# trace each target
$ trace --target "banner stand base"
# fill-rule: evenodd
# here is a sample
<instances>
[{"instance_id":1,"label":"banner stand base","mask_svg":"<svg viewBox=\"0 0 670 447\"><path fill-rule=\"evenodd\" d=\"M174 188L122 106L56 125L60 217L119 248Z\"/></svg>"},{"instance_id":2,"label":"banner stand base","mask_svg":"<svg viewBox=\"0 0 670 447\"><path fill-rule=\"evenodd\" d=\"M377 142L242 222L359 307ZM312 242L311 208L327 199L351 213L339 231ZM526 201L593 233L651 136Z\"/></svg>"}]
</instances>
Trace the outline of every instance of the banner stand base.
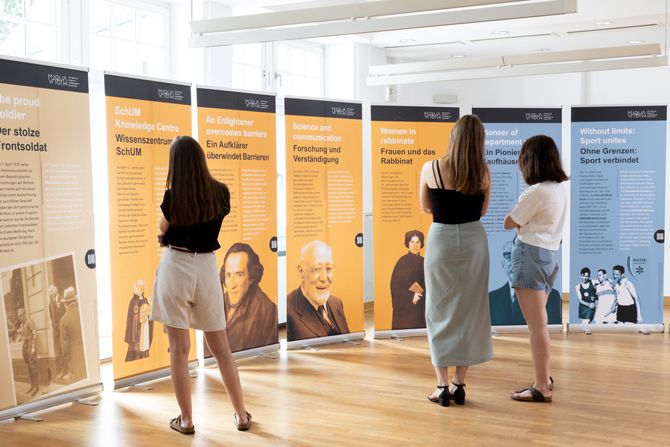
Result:
<instances>
[{"instance_id":1,"label":"banner stand base","mask_svg":"<svg viewBox=\"0 0 670 447\"><path fill-rule=\"evenodd\" d=\"M343 334L338 335L291 341L287 341L286 349L295 349L306 348L310 349L315 346L358 340L362 340L365 336L365 332L361 332L357 333Z\"/></svg>"},{"instance_id":2,"label":"banner stand base","mask_svg":"<svg viewBox=\"0 0 670 447\"><path fill-rule=\"evenodd\" d=\"M245 358L257 356L271 358L276 359L276 356L267 355L267 353L279 351L281 346L278 342L275 344L269 345L247 350L235 352L233 355L234 360L239 360ZM206 367L216 365L216 360L214 357L204 358L204 363L203 367Z\"/></svg>"},{"instance_id":3,"label":"banner stand base","mask_svg":"<svg viewBox=\"0 0 670 447\"><path fill-rule=\"evenodd\" d=\"M42 418L27 416L27 414L39 411L63 404L77 401L86 398L96 396L102 393L104 387L101 382L100 384L95 385L41 400L11 408L6 410L0 411L0 421L8 420L13 418L18 419L23 419L33 421L42 421Z\"/></svg>"},{"instance_id":4,"label":"banner stand base","mask_svg":"<svg viewBox=\"0 0 670 447\"><path fill-rule=\"evenodd\" d=\"M141 386L137 386L138 384L154 380L165 377L170 376L170 367L163 369L118 380L114 380L114 390L117 390L121 388L131 387L150 390L153 387ZM198 360L188 363L189 370L198 367Z\"/></svg>"},{"instance_id":5,"label":"banner stand base","mask_svg":"<svg viewBox=\"0 0 670 447\"><path fill-rule=\"evenodd\" d=\"M665 329L664 324L568 324L568 332L575 332L584 331L585 333L604 332L610 332L645 333L663 333Z\"/></svg>"},{"instance_id":6,"label":"banner stand base","mask_svg":"<svg viewBox=\"0 0 670 447\"><path fill-rule=\"evenodd\" d=\"M427 328L417 328L415 329L390 330L380 331L372 330L372 339L389 338L394 339L398 341L404 341L401 337L423 336L427 335Z\"/></svg>"},{"instance_id":7,"label":"banner stand base","mask_svg":"<svg viewBox=\"0 0 670 447\"><path fill-rule=\"evenodd\" d=\"M529 333L528 325L502 325L500 326L492 326L492 336L498 337L501 335L498 333ZM549 324L547 325L549 332L563 332L564 328L563 324Z\"/></svg>"}]
</instances>

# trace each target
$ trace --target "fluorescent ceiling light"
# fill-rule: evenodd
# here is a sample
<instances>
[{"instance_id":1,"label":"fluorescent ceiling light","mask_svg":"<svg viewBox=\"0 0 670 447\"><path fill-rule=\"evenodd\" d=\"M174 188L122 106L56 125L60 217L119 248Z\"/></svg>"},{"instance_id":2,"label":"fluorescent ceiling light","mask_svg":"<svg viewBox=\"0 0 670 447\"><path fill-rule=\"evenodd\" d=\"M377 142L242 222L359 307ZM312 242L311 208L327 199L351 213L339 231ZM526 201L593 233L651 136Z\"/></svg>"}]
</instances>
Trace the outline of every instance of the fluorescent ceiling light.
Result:
<instances>
[{"instance_id":1,"label":"fluorescent ceiling light","mask_svg":"<svg viewBox=\"0 0 670 447\"><path fill-rule=\"evenodd\" d=\"M595 33L615 32L620 31L642 30L661 27L656 23L652 24L636 25L631 26L617 27L613 27L601 29L591 29L572 31L567 32L567 34L572 36L577 35Z\"/></svg>"},{"instance_id":2,"label":"fluorescent ceiling light","mask_svg":"<svg viewBox=\"0 0 670 447\"><path fill-rule=\"evenodd\" d=\"M640 44L645 42L642 40L634 40L627 42L630 44Z\"/></svg>"},{"instance_id":3,"label":"fluorescent ceiling light","mask_svg":"<svg viewBox=\"0 0 670 447\"><path fill-rule=\"evenodd\" d=\"M401 39L400 42L405 43L411 43L415 42L415 39Z\"/></svg>"},{"instance_id":4,"label":"fluorescent ceiling light","mask_svg":"<svg viewBox=\"0 0 670 447\"><path fill-rule=\"evenodd\" d=\"M555 64L545 64L496 68L490 68L456 71L448 71L429 73L422 73L394 76L392 83L397 84L446 81L481 79L554 74L626 69L668 66L668 56L654 57L574 62L570 62ZM390 82L383 77L367 77L367 85L371 86L380 85L385 85Z\"/></svg>"},{"instance_id":5,"label":"fluorescent ceiling light","mask_svg":"<svg viewBox=\"0 0 670 447\"><path fill-rule=\"evenodd\" d=\"M492 34L497 35L504 35L509 33L508 31L500 30L498 31L492 31L491 35Z\"/></svg>"},{"instance_id":6,"label":"fluorescent ceiling light","mask_svg":"<svg viewBox=\"0 0 670 447\"><path fill-rule=\"evenodd\" d=\"M466 56L462 54L455 54L450 57L454 58L465 58Z\"/></svg>"},{"instance_id":7,"label":"fluorescent ceiling light","mask_svg":"<svg viewBox=\"0 0 670 447\"><path fill-rule=\"evenodd\" d=\"M542 52L551 51L551 49L549 48L539 48L535 51Z\"/></svg>"},{"instance_id":8,"label":"fluorescent ceiling light","mask_svg":"<svg viewBox=\"0 0 670 447\"><path fill-rule=\"evenodd\" d=\"M598 21L594 23L595 25L604 26L612 24L614 22L608 21Z\"/></svg>"},{"instance_id":9,"label":"fluorescent ceiling light","mask_svg":"<svg viewBox=\"0 0 670 447\"><path fill-rule=\"evenodd\" d=\"M189 38L189 48L204 47L344 35L448 25L556 15L576 12L576 0L525 0L454 0L447 2L440 0L380 0L371 2L354 3L314 8L193 21L190 22L192 33L197 35Z\"/></svg>"},{"instance_id":10,"label":"fluorescent ceiling light","mask_svg":"<svg viewBox=\"0 0 670 447\"><path fill-rule=\"evenodd\" d=\"M512 36L502 37L489 38L477 39L472 39L469 41L475 44L486 43L505 42L514 40L531 39L545 38L556 37L561 37L557 34L553 33L544 33L540 34L533 34Z\"/></svg>"},{"instance_id":11,"label":"fluorescent ceiling light","mask_svg":"<svg viewBox=\"0 0 670 447\"><path fill-rule=\"evenodd\" d=\"M386 85L426 81L413 79L445 80L454 79L468 79L459 76L470 75L477 79L479 75L472 75L480 69L508 66L512 68L536 65L545 67L555 67L559 64L571 63L570 70L584 61L594 61L608 59L636 58L661 54L660 44L646 44L648 45L629 46L563 51L547 52L498 57L480 58L458 61L451 60L398 64L390 64L370 67L370 77L368 77L368 85ZM659 66L648 62L648 66ZM499 74L508 69L498 70ZM547 74L540 69L539 74ZM535 73L531 69L530 74ZM595 66L588 64L584 66Z\"/></svg>"},{"instance_id":12,"label":"fluorescent ceiling light","mask_svg":"<svg viewBox=\"0 0 670 447\"><path fill-rule=\"evenodd\" d=\"M459 41L448 41L444 42L426 43L422 43L411 45L391 46L383 47L386 49L415 49L425 47L450 46L448 45L467 45L463 42Z\"/></svg>"}]
</instances>

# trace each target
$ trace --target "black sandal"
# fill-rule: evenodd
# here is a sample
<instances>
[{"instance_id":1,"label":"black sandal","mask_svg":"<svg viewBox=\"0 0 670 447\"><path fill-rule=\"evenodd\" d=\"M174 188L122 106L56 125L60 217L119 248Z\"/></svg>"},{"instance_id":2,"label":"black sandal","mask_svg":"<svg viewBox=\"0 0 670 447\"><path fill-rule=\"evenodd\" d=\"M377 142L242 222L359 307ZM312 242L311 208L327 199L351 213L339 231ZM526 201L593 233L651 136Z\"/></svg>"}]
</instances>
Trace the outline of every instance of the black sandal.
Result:
<instances>
[{"instance_id":1,"label":"black sandal","mask_svg":"<svg viewBox=\"0 0 670 447\"><path fill-rule=\"evenodd\" d=\"M529 388L519 391L515 391L516 394L520 394L526 391L530 391L531 396L527 397L514 396L514 394L510 395L511 399L518 401L531 402L552 402L552 396L547 396L549 397L544 396L541 392L530 386Z\"/></svg>"}]
</instances>

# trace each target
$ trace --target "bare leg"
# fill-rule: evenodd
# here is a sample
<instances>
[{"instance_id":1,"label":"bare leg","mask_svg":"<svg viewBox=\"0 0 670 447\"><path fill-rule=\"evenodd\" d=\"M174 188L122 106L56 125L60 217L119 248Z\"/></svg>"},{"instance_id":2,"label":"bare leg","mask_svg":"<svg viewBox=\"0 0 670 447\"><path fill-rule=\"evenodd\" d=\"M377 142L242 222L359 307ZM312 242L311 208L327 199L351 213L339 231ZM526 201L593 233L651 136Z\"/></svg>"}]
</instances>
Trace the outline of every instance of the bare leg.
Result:
<instances>
[{"instance_id":1,"label":"bare leg","mask_svg":"<svg viewBox=\"0 0 670 447\"><path fill-rule=\"evenodd\" d=\"M439 367L435 366L435 369L438 381L438 386L444 386L449 383L448 376L448 367ZM431 399L439 398L439 395L442 393L442 389L437 388L430 396Z\"/></svg>"},{"instance_id":2,"label":"bare leg","mask_svg":"<svg viewBox=\"0 0 670 447\"><path fill-rule=\"evenodd\" d=\"M449 389L451 394L453 394L457 389L458 388L452 384L455 383L459 385L464 384L465 378L466 373L469 367L470 366L459 366L455 368L455 374L451 385Z\"/></svg>"},{"instance_id":3,"label":"bare leg","mask_svg":"<svg viewBox=\"0 0 670 447\"><path fill-rule=\"evenodd\" d=\"M182 427L193 427L192 416L191 389L191 382L188 366L188 357L190 350L190 337L189 330L174 328L166 326L170 349L170 366L172 383L176 398L181 411L181 423Z\"/></svg>"},{"instance_id":4,"label":"bare leg","mask_svg":"<svg viewBox=\"0 0 670 447\"><path fill-rule=\"evenodd\" d=\"M243 395L239 375L229 344L227 334L225 330L213 332L204 332L208 347L216 359L225 388L240 424L245 424L248 420L246 411L243 400Z\"/></svg>"},{"instance_id":5,"label":"bare leg","mask_svg":"<svg viewBox=\"0 0 670 447\"><path fill-rule=\"evenodd\" d=\"M550 387L549 371L550 361L550 341L548 327L547 328L548 319L546 311L546 306L548 294L541 290L540 291L516 287L518 301L529 328L530 332L530 338L531 350L535 372L535 382L532 386L547 397L551 396ZM513 395L526 397L531 395L528 390L520 394L513 393Z\"/></svg>"}]
</instances>

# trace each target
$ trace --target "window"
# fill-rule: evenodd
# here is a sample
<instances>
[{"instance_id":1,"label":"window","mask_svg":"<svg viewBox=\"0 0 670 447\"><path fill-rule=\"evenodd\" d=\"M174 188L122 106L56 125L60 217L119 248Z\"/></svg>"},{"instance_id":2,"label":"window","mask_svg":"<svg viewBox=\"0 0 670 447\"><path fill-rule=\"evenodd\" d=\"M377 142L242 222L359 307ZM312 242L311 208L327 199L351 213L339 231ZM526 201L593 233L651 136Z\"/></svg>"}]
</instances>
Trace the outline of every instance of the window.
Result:
<instances>
[{"instance_id":1,"label":"window","mask_svg":"<svg viewBox=\"0 0 670 447\"><path fill-rule=\"evenodd\" d=\"M258 43L255 44L233 45L233 56L232 75L233 73L232 87L238 89L258 91L263 90L263 72L262 68L263 52L262 44Z\"/></svg>"},{"instance_id":2,"label":"window","mask_svg":"<svg viewBox=\"0 0 670 447\"><path fill-rule=\"evenodd\" d=\"M321 49L316 46L312 49L308 47L302 48L280 44L276 44L277 53L276 58L277 64L276 71L278 75L278 93L283 96L296 96L319 97L323 95L322 81L323 75L323 53Z\"/></svg>"},{"instance_id":3,"label":"window","mask_svg":"<svg viewBox=\"0 0 670 447\"><path fill-rule=\"evenodd\" d=\"M18 57L24 57L53 62L61 62L62 56L61 37L61 0L1 0L0 5L0 54Z\"/></svg>"},{"instance_id":4,"label":"window","mask_svg":"<svg viewBox=\"0 0 670 447\"><path fill-rule=\"evenodd\" d=\"M157 7L152 11L130 7L119 4L95 0L90 0L89 7L90 67L94 70L105 70L156 77L165 77L165 26L167 10L163 11Z\"/></svg>"}]
</instances>

